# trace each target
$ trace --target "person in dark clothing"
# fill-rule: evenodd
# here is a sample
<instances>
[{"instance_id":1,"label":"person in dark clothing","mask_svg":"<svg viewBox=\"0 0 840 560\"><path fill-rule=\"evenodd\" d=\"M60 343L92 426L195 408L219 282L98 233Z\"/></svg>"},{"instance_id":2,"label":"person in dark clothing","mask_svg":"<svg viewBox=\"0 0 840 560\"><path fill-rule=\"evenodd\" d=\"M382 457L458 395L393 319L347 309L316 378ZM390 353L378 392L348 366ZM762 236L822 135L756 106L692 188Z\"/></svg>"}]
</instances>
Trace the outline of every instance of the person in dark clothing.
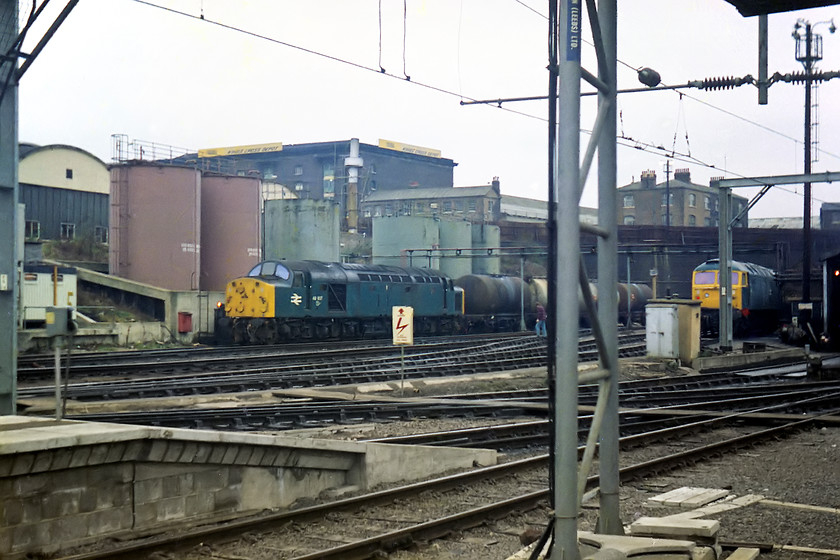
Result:
<instances>
[{"instance_id":1,"label":"person in dark clothing","mask_svg":"<svg viewBox=\"0 0 840 560\"><path fill-rule=\"evenodd\" d=\"M547 337L546 323L547 315L544 307L540 303L536 303L536 322L535 329L537 336Z\"/></svg>"}]
</instances>

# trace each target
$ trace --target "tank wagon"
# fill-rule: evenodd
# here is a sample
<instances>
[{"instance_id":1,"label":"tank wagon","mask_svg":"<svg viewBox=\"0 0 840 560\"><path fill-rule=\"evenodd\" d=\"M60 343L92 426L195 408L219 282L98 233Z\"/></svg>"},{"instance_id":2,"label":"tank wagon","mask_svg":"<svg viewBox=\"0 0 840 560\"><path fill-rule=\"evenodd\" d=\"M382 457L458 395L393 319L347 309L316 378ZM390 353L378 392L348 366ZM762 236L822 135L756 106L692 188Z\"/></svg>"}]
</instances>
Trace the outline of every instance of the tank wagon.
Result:
<instances>
[{"instance_id":1,"label":"tank wagon","mask_svg":"<svg viewBox=\"0 0 840 560\"><path fill-rule=\"evenodd\" d=\"M474 274L463 276L454 281L439 271L419 268L311 261L264 261L255 266L246 276L232 280L226 285L225 300L217 306L215 331L217 341L224 343L269 344L288 341L387 337L391 335L392 307L402 305L414 308L414 333L420 336L477 332L502 332L519 330L523 312L527 328L533 328L537 301L547 307L548 280L536 278L524 282L519 277ZM637 321L644 316L644 307L651 296L650 287L638 284L619 284L617 318L623 322L631 313ZM590 288L597 298L597 284L590 284Z\"/></svg>"},{"instance_id":2,"label":"tank wagon","mask_svg":"<svg viewBox=\"0 0 840 560\"><path fill-rule=\"evenodd\" d=\"M472 274L455 279L455 286L462 288L464 293L464 319L468 331L505 331L518 330L523 314L528 329L534 325L536 317L535 309L538 302L548 309L548 281L543 278L534 278L524 281L518 277ZM643 323L645 306L652 296L652 291L646 284L617 284L618 307L617 316L619 322L625 322L629 318ZM585 326L588 322L585 318L585 308L582 294L579 289L580 324ZM590 282L589 287L597 303L598 285Z\"/></svg>"},{"instance_id":3,"label":"tank wagon","mask_svg":"<svg viewBox=\"0 0 840 560\"><path fill-rule=\"evenodd\" d=\"M780 288L775 272L771 269L752 263L732 261L732 280L733 336L741 338L753 333L766 333L775 331L778 326L781 304ZM692 298L701 302L701 330L706 334L715 335L719 330L720 294L719 271L720 267L719 259L711 259L701 264L694 269L692 276Z\"/></svg>"},{"instance_id":4,"label":"tank wagon","mask_svg":"<svg viewBox=\"0 0 840 560\"><path fill-rule=\"evenodd\" d=\"M392 306L411 306L414 310L414 332L418 335L455 333L460 329L463 312L463 293L448 277L435 270L378 265L308 261L264 261L255 266L246 276L232 280L226 285L225 301L216 308L216 337L219 341L246 344L269 344L285 341L354 338L391 336Z\"/></svg>"}]
</instances>

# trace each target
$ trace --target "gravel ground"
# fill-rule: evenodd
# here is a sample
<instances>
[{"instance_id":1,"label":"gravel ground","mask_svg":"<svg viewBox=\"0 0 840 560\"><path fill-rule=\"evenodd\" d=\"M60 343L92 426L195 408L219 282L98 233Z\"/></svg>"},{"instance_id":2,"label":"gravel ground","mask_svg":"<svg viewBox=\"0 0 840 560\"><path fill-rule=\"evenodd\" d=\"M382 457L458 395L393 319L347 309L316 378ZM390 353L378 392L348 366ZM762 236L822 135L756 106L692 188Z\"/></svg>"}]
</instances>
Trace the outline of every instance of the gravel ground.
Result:
<instances>
[{"instance_id":1,"label":"gravel ground","mask_svg":"<svg viewBox=\"0 0 840 560\"><path fill-rule=\"evenodd\" d=\"M729 456L711 459L688 468L621 486L621 522L628 524L642 516L662 516L674 514L681 510L651 505L650 497L684 486L727 489L733 497L756 494L787 505L755 504L712 517L720 521L719 540L774 547L773 552L762 552L761 556L775 560L802 560L840 558L840 428L815 428ZM482 527L388 555L393 560L465 560L506 559L524 547L520 539L524 532L540 534L551 514L545 507L488 523ZM363 439L481 425L485 421L416 419L411 421L333 429L319 432L316 437ZM489 386L472 383L456 383L423 387L414 390L421 396L536 386L543 382L538 374L509 379L495 379ZM634 379L664 375L691 375L697 372L654 361L622 360L622 379ZM597 502L584 506L579 523L579 530L593 530L597 521ZM658 450L646 448L621 453L622 465L643 461ZM427 504L422 498L405 505L407 512L432 508L437 497L431 497ZM832 509L827 511L794 507L794 504ZM744 430L731 428L733 437ZM824 552L809 552L804 549L819 549ZM691 439L702 440L703 433ZM783 545L796 548L782 550ZM668 445L679 447L679 442Z\"/></svg>"},{"instance_id":2,"label":"gravel ground","mask_svg":"<svg viewBox=\"0 0 840 560\"><path fill-rule=\"evenodd\" d=\"M731 496L758 494L785 505L758 503L712 517L720 521L719 539L774 546L773 552L762 552L761 557L773 560L818 560L840 559L840 427L812 429L750 449L733 456L717 457L681 470L623 485L620 491L620 513L623 524L628 524L642 516L666 516L681 510L652 505L649 498L684 486L728 489ZM532 511L522 512L462 533L383 556L395 560L467 560L506 559L523 548L522 533L540 534L552 514L545 506ZM195 549L186 556L163 553L159 558L173 559L280 560L297 556L295 543L314 536L329 543L346 523L340 518L326 519L306 527L290 527L299 535L270 537L245 534L238 542ZM404 422L301 431L301 436L349 439L361 439L418 433L488 424L483 420L415 420ZM517 376L482 382L416 385L412 389L414 396L422 396L533 387L544 385L544 373L530 371ZM696 374L692 370L652 360L622 360L622 379L635 379L665 375L679 376ZM379 510L359 513L373 520L385 515L394 515L390 519L413 519L415 512L435 510L447 502L439 496L420 497L387 513ZM542 486L548 477L539 474L522 480L518 488L489 487L485 496L510 495L534 490L536 485ZM638 463L657 453L657 449L649 447L623 452L620 457L622 465ZM587 503L583 509L578 524L579 529L593 531L597 520L597 503ZM675 451L685 442L671 442L665 445ZM733 427L727 437L742 433L745 428ZM692 445L704 439L704 433L692 437ZM796 508L793 504L819 507L824 509ZM500 460L520 458L503 455ZM498 420L493 423L507 423L515 420ZM809 552L804 549L819 549L824 552ZM796 548L781 550L783 545Z\"/></svg>"}]
</instances>

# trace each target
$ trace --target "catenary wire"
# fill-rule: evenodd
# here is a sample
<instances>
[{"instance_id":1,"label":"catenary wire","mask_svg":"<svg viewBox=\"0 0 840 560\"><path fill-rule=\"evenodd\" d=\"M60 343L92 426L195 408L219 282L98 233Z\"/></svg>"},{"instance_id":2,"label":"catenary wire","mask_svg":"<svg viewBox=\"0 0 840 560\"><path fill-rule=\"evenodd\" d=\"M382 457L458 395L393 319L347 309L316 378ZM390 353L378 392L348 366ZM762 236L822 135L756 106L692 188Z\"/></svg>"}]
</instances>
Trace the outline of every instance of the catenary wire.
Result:
<instances>
[{"instance_id":1,"label":"catenary wire","mask_svg":"<svg viewBox=\"0 0 840 560\"><path fill-rule=\"evenodd\" d=\"M244 29L217 21L208 19L203 16L197 16L145 0L132 0L137 3L216 26L284 46L336 62L385 76L415 85L450 96L475 101L476 99L432 85L391 74L381 69L374 68L355 62L276 39ZM655 150L659 153L676 160L718 170L742 178L749 177L702 161L686 154L677 155L673 152L668 152L664 148L630 138L618 138L617 143L622 146L646 151ZM547 118L503 107L495 107L500 110L545 122ZM747 122L789 138L788 136L742 117L737 117ZM737 116L711 104L686 95L687 97L707 105L712 108ZM514 1L544 17L540 14L519 0ZM636 71L635 67L619 60L620 63ZM621 143L621 139L633 141L634 144ZM589 130L581 129L581 133L592 134ZM837 158L834 154L826 153Z\"/></svg>"},{"instance_id":2,"label":"catenary wire","mask_svg":"<svg viewBox=\"0 0 840 560\"><path fill-rule=\"evenodd\" d=\"M803 140L791 136L787 134L746 118L742 116L683 92L677 92L682 96L701 104L764 130L768 132L796 142L798 144L804 144ZM526 4L521 0L512 0L516 3L524 7L535 14L547 20L547 17L534 8ZM617 58L618 63L638 73L639 68ZM819 153L838 159L840 159L839 155L817 148ZM582 38L582 42L590 46L594 46L592 42ZM662 85L668 85L663 82Z\"/></svg>"},{"instance_id":3,"label":"catenary wire","mask_svg":"<svg viewBox=\"0 0 840 560\"><path fill-rule=\"evenodd\" d=\"M214 25L234 32L241 33L259 39L290 48L359 69L368 71L446 95L472 101L477 100L437 86L414 80L409 80L405 77L389 73L382 68L374 68L366 65L287 42L218 21L200 17L183 11L153 3L147 0L131 0L139 4L158 9L177 15ZM546 118L503 107L499 107L500 110L545 122Z\"/></svg>"}]
</instances>

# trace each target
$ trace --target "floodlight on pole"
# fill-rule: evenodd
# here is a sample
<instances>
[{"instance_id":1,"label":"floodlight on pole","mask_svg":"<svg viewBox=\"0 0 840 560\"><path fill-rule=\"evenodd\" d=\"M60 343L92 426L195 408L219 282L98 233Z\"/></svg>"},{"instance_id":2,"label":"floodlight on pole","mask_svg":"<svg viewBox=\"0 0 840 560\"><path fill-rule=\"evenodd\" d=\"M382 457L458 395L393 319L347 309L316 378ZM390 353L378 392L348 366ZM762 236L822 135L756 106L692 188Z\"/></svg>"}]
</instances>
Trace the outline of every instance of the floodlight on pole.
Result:
<instances>
[{"instance_id":1,"label":"floodlight on pole","mask_svg":"<svg viewBox=\"0 0 840 560\"><path fill-rule=\"evenodd\" d=\"M815 65L822 57L822 37L812 31L817 25L828 24L830 33L834 33L836 29L833 20L820 22L813 24L801 18L795 23L792 35L796 42L795 57L804 66L805 76L804 175L810 175L813 160L812 151L812 88L816 82L814 78ZM799 312L799 319L804 329L810 321L812 314L811 291L810 287L811 279L811 213L812 199L810 182L804 182L802 287L802 294Z\"/></svg>"}]
</instances>

